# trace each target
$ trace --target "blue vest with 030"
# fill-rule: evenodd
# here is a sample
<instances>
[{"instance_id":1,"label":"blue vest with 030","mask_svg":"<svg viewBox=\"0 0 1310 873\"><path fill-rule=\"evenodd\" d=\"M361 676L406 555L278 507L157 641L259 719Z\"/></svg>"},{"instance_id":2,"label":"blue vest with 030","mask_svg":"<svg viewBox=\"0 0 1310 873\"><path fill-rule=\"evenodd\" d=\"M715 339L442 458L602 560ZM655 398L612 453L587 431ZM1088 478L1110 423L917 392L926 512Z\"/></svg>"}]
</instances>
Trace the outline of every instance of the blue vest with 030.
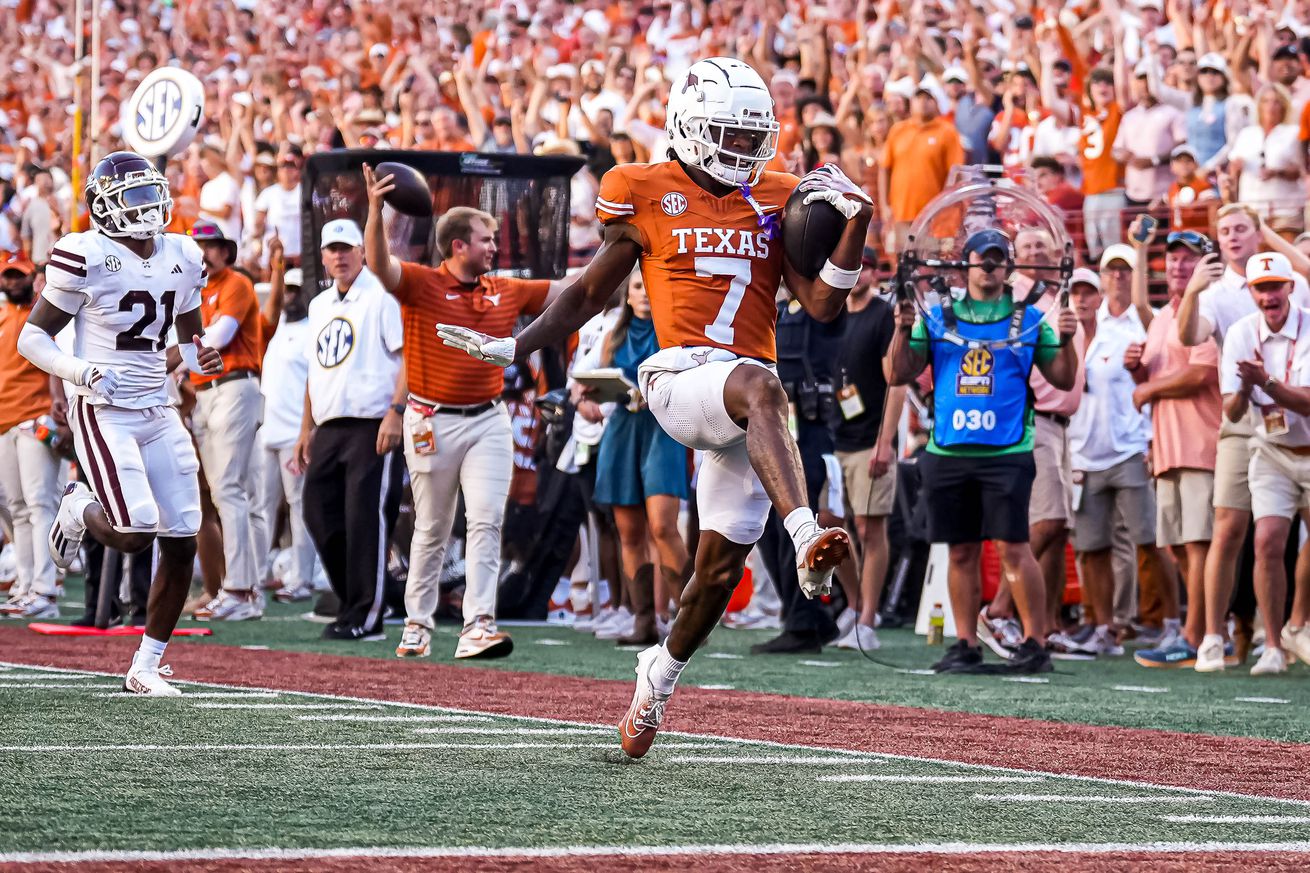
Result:
<instances>
[{"instance_id":1,"label":"blue vest with 030","mask_svg":"<svg viewBox=\"0 0 1310 873\"><path fill-rule=\"evenodd\" d=\"M934 442L941 448L968 446L1005 448L1017 444L1024 438L1029 399L1028 381L1036 350L1031 339L1024 344L992 348L958 344L944 337L941 307L935 307L925 322L930 342L934 384ZM1009 337L1011 320L1007 317L999 321L983 323L956 322L955 333L966 340L992 342ZM1028 336L1035 335L1043 313L1032 306L1025 310L1018 334Z\"/></svg>"}]
</instances>

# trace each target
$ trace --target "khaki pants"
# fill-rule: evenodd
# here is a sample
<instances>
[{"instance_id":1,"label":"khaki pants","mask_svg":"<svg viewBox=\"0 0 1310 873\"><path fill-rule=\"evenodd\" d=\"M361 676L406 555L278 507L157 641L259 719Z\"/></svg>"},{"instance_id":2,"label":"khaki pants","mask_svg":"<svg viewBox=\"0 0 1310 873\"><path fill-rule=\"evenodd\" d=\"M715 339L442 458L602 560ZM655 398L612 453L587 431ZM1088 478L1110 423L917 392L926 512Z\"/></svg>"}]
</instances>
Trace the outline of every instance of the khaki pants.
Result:
<instances>
[{"instance_id":1,"label":"khaki pants","mask_svg":"<svg viewBox=\"0 0 1310 873\"><path fill-rule=\"evenodd\" d=\"M33 593L54 597L56 592L56 570L47 547L47 536L56 516L61 496L58 481L59 459L52 450L32 434L15 427L0 436L0 489L12 521L12 539L15 553L17 576L10 595Z\"/></svg>"},{"instance_id":2,"label":"khaki pants","mask_svg":"<svg viewBox=\"0 0 1310 873\"><path fill-rule=\"evenodd\" d=\"M199 451L199 456L222 527L226 570L223 588L234 591L252 591L260 581L259 566L268 550L268 538L263 502L260 496L256 434L261 419L262 403L258 378L248 378L227 382L197 393L197 401L192 417L192 429Z\"/></svg>"},{"instance_id":3,"label":"khaki pants","mask_svg":"<svg viewBox=\"0 0 1310 873\"><path fill-rule=\"evenodd\" d=\"M413 429L426 419L410 407L404 417L404 448L410 473L414 508L414 526L405 596L407 620L432 629L438 598L439 578L459 496L463 491L467 524L466 587L462 606L466 626L480 616L495 616L501 552L501 531L513 466L513 443L508 411L500 404L474 418L438 413L426 418L433 431L436 452L421 456L414 450Z\"/></svg>"}]
</instances>

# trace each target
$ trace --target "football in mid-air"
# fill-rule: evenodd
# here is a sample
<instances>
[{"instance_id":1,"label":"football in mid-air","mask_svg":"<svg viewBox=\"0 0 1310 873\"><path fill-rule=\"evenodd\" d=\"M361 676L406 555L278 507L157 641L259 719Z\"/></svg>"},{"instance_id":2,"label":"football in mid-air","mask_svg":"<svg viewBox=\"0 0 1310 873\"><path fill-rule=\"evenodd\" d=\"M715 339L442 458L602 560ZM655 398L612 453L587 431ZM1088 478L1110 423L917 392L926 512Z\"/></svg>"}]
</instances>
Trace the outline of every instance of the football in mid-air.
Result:
<instances>
[{"instance_id":1,"label":"football in mid-air","mask_svg":"<svg viewBox=\"0 0 1310 873\"><path fill-rule=\"evenodd\" d=\"M810 279L816 278L824 264L834 251L847 221L831 204L820 200L807 205L803 203L806 193L796 189L789 197L784 208L782 220L782 236L785 255L792 266L801 276Z\"/></svg>"},{"instance_id":2,"label":"football in mid-air","mask_svg":"<svg viewBox=\"0 0 1310 873\"><path fill-rule=\"evenodd\" d=\"M393 176L394 189L385 195L385 201L396 210L410 216L431 216L433 212L432 194L423 175L416 169L405 164L394 162L381 162L374 169L375 176L379 179L389 175Z\"/></svg>"}]
</instances>

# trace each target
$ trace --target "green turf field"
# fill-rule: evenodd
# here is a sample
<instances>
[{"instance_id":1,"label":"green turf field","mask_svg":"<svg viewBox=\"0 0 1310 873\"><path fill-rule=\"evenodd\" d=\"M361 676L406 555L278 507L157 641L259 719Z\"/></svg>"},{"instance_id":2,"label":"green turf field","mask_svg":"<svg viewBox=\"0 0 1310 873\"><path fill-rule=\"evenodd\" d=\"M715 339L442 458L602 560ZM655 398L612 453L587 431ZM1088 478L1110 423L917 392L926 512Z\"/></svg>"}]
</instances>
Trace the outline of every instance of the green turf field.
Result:
<instances>
[{"instance_id":1,"label":"green turf field","mask_svg":"<svg viewBox=\"0 0 1310 873\"><path fill-rule=\"evenodd\" d=\"M1148 728L1310 743L1310 668L1299 664L1281 677L1251 677L1247 666L1205 676L1189 669L1164 670L1139 667L1129 655L1095 661L1057 661L1053 673L1019 682L994 677L921 675L942 653L908 630L881 631L882 648L872 662L859 653L827 648L818 656L751 656L748 648L777 632L718 629L684 675L685 683L774 693L933 708L983 714L1029 717L1098 725ZM563 627L505 627L515 638L517 649L509 659L479 662L478 666L630 681L636 654ZM299 618L309 609L309 603L279 604L270 599L264 620L232 624L213 623L214 636L177 645L214 644L266 646L285 650L392 658L402 628L389 625L387 642L351 643L321 641L322 626ZM458 626L440 625L433 641L433 660L452 663ZM65 615L80 614L80 583L70 579Z\"/></svg>"},{"instance_id":2,"label":"green turf field","mask_svg":"<svg viewBox=\"0 0 1310 873\"><path fill-rule=\"evenodd\" d=\"M0 860L23 851L180 849L217 847L566 846L821 843L1150 843L1297 839L1310 826L1310 805L1003 769L677 734L662 736L657 753L633 765L616 750L614 729L299 693L267 693L182 682L184 698L147 701L114 694L118 677L10 666L0 669L6 740L0 754L8 778L0 782L1 808L21 811L0 834Z\"/></svg>"}]
</instances>

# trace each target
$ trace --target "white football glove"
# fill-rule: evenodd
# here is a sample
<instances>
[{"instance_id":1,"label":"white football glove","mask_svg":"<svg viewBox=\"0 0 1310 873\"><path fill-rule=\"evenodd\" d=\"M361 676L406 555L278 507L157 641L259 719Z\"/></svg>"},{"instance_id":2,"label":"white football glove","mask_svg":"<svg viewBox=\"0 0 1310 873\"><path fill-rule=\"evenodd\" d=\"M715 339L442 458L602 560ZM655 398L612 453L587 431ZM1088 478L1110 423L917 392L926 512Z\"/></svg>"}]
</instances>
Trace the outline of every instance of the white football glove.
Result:
<instances>
[{"instance_id":1,"label":"white football glove","mask_svg":"<svg viewBox=\"0 0 1310 873\"><path fill-rule=\"evenodd\" d=\"M476 359L503 367L509 366L515 358L516 342L513 338L495 338L471 329L454 325L436 324L437 334L444 344L464 352Z\"/></svg>"},{"instance_id":2,"label":"white football glove","mask_svg":"<svg viewBox=\"0 0 1310 873\"><path fill-rule=\"evenodd\" d=\"M104 369L94 366L89 366L83 372L79 384L90 389L95 394L108 402L113 400L120 383L119 375L111 369Z\"/></svg>"},{"instance_id":3,"label":"white football glove","mask_svg":"<svg viewBox=\"0 0 1310 873\"><path fill-rule=\"evenodd\" d=\"M798 188L807 195L802 202L806 205L821 200L827 202L835 208L849 221L861 211L858 199L872 206L872 199L834 164L828 163L820 166L803 177Z\"/></svg>"}]
</instances>

